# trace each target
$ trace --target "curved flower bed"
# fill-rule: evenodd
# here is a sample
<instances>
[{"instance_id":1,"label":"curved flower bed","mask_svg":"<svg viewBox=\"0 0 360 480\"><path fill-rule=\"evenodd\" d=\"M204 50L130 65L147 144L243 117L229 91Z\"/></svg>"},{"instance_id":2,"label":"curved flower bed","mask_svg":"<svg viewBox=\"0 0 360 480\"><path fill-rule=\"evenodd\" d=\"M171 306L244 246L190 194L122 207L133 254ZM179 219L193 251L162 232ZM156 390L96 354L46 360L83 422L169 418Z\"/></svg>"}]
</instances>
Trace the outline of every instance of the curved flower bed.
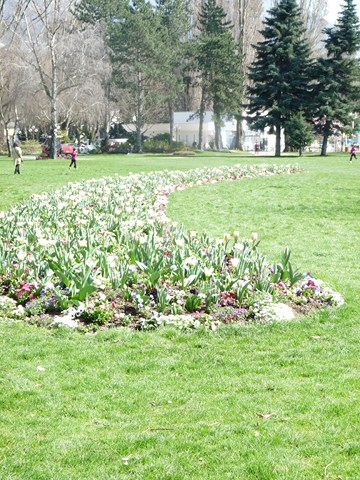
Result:
<instances>
[{"instance_id":1,"label":"curved flower bed","mask_svg":"<svg viewBox=\"0 0 360 480\"><path fill-rule=\"evenodd\" d=\"M237 166L209 169L197 169L185 172L159 172L110 177L78 183L72 183L53 193L33 196L30 201L0 214L0 316L24 318L31 321L52 325L60 324L88 329L117 325L146 329L169 323L184 329L203 327L213 329L222 323L293 318L295 306L339 305L342 301L340 296L309 275L303 275L292 268L289 251L284 252L281 262L270 264L259 251L256 235L246 240L240 240L239 233L225 234L223 239L213 239L195 232L186 232L182 226L170 221L165 214L168 195L173 191L197 185L264 175L289 174L299 172L298 166L255 165Z\"/></svg>"}]
</instances>

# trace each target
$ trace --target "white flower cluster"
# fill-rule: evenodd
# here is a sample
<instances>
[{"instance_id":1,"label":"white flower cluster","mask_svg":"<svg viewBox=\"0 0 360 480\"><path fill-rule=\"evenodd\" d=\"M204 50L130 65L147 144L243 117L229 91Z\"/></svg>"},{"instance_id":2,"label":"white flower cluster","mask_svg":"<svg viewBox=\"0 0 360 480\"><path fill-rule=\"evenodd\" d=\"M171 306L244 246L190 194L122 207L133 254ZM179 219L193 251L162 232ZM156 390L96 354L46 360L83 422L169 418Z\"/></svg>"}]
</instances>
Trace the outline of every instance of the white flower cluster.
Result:
<instances>
[{"instance_id":1,"label":"white flower cluster","mask_svg":"<svg viewBox=\"0 0 360 480\"><path fill-rule=\"evenodd\" d=\"M6 318L19 319L23 318L26 314L24 309L22 305L17 305L16 301L6 296L0 296L0 318Z\"/></svg>"},{"instance_id":2,"label":"white flower cluster","mask_svg":"<svg viewBox=\"0 0 360 480\"><path fill-rule=\"evenodd\" d=\"M70 307L62 312L62 314L54 316L52 326L65 326L74 329L78 327L79 323L78 319L85 310L85 305L81 304L76 307Z\"/></svg>"},{"instance_id":3,"label":"white flower cluster","mask_svg":"<svg viewBox=\"0 0 360 480\"><path fill-rule=\"evenodd\" d=\"M209 316L195 317L189 314L182 314L172 315L174 314L165 315L154 313L150 319L142 319L139 323L139 328L143 330L147 330L156 328L162 326L171 325L175 327L180 330L184 331L197 330L201 328L208 330L214 331L220 326L221 322L214 320Z\"/></svg>"},{"instance_id":4,"label":"white flower cluster","mask_svg":"<svg viewBox=\"0 0 360 480\"><path fill-rule=\"evenodd\" d=\"M284 321L293 319L295 316L293 309L289 305L282 303L274 303L272 299L271 295L265 294L263 299L260 299L254 302L249 309L249 313L251 314L255 321L269 322L270 321Z\"/></svg>"}]
</instances>

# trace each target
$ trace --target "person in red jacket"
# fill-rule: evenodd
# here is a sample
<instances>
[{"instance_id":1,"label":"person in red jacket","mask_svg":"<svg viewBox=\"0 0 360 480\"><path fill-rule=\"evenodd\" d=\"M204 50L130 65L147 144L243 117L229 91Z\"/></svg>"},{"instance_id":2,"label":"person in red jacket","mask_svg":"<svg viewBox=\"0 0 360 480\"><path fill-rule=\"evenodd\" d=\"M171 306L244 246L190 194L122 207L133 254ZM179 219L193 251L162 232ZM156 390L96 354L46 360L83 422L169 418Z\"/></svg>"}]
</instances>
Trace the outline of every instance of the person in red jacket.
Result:
<instances>
[{"instance_id":1,"label":"person in red jacket","mask_svg":"<svg viewBox=\"0 0 360 480\"><path fill-rule=\"evenodd\" d=\"M73 165L76 170L76 162L77 156L77 152L75 147L73 147L73 150L71 154L71 162L69 166L69 171Z\"/></svg>"},{"instance_id":2,"label":"person in red jacket","mask_svg":"<svg viewBox=\"0 0 360 480\"><path fill-rule=\"evenodd\" d=\"M350 151L350 163L352 163L352 159L354 158L357 159L356 152L356 148L353 144Z\"/></svg>"}]
</instances>

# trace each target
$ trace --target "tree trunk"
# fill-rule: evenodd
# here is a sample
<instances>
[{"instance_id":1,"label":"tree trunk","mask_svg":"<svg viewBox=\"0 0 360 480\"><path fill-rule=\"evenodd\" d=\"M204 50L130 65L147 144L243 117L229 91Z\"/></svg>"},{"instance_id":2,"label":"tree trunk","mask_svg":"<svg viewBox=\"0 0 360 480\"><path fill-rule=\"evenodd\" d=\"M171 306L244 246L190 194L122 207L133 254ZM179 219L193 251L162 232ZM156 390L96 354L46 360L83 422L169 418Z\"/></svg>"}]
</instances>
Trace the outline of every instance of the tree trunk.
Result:
<instances>
[{"instance_id":1,"label":"tree trunk","mask_svg":"<svg viewBox=\"0 0 360 480\"><path fill-rule=\"evenodd\" d=\"M5 133L6 137L6 141L8 153L8 157L11 157L11 150L13 142L14 139L10 139L13 141L10 141L9 131L8 127L8 123L6 122L4 122Z\"/></svg>"},{"instance_id":2,"label":"tree trunk","mask_svg":"<svg viewBox=\"0 0 360 480\"><path fill-rule=\"evenodd\" d=\"M170 145L172 145L174 140L173 136L174 134L174 112L173 103L172 99L169 99L168 102L169 119L170 125L169 129L170 139Z\"/></svg>"},{"instance_id":3,"label":"tree trunk","mask_svg":"<svg viewBox=\"0 0 360 480\"><path fill-rule=\"evenodd\" d=\"M288 153L292 151L292 149L288 144L288 136L286 132L286 129L284 132L284 141L285 145L284 146L284 150L282 150L286 153Z\"/></svg>"},{"instance_id":4,"label":"tree trunk","mask_svg":"<svg viewBox=\"0 0 360 480\"><path fill-rule=\"evenodd\" d=\"M201 93L201 99L199 113L199 149L203 151L202 139L203 141L203 125L204 121L205 105L205 93L204 88L202 88Z\"/></svg>"},{"instance_id":5,"label":"tree trunk","mask_svg":"<svg viewBox=\"0 0 360 480\"><path fill-rule=\"evenodd\" d=\"M137 79L137 103L136 110L137 108L136 115L136 148L138 153L142 153L142 92L142 77L141 72L138 72Z\"/></svg>"},{"instance_id":6,"label":"tree trunk","mask_svg":"<svg viewBox=\"0 0 360 480\"><path fill-rule=\"evenodd\" d=\"M55 159L57 154L56 149L57 120L57 91L58 87L57 82L57 61L55 49L55 36L53 36L50 43L51 59L52 70L51 87L51 131L50 154L50 158Z\"/></svg>"},{"instance_id":7,"label":"tree trunk","mask_svg":"<svg viewBox=\"0 0 360 480\"><path fill-rule=\"evenodd\" d=\"M327 148L329 135L330 129L330 122L327 120L324 127L323 139L321 151L321 156L326 156L327 154Z\"/></svg>"},{"instance_id":8,"label":"tree trunk","mask_svg":"<svg viewBox=\"0 0 360 480\"><path fill-rule=\"evenodd\" d=\"M275 153L275 157L280 157L281 155L281 127L280 125L276 125L276 136Z\"/></svg>"},{"instance_id":9,"label":"tree trunk","mask_svg":"<svg viewBox=\"0 0 360 480\"><path fill-rule=\"evenodd\" d=\"M221 127L219 124L215 123L215 149L218 151L220 151L222 147L221 136Z\"/></svg>"},{"instance_id":10,"label":"tree trunk","mask_svg":"<svg viewBox=\"0 0 360 480\"><path fill-rule=\"evenodd\" d=\"M215 137L215 150L220 151L222 147L221 130L221 117L219 113L218 114L217 109L218 108L214 107L214 117Z\"/></svg>"},{"instance_id":11,"label":"tree trunk","mask_svg":"<svg viewBox=\"0 0 360 480\"><path fill-rule=\"evenodd\" d=\"M242 116L237 116L236 121L236 128L235 145L235 149L238 150L243 150L243 137L244 133L243 128Z\"/></svg>"},{"instance_id":12,"label":"tree trunk","mask_svg":"<svg viewBox=\"0 0 360 480\"><path fill-rule=\"evenodd\" d=\"M321 151L321 156L326 156L327 154L328 135L329 134L324 134L323 137L323 139Z\"/></svg>"}]
</instances>

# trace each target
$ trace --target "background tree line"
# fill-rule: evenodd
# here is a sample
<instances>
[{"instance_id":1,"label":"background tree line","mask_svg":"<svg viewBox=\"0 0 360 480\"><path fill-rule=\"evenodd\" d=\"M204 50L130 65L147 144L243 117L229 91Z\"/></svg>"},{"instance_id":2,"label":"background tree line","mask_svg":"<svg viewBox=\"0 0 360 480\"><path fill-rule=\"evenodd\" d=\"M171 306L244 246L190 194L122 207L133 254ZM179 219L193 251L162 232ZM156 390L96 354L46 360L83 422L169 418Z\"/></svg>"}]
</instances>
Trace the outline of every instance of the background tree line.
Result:
<instances>
[{"instance_id":1,"label":"background tree line","mask_svg":"<svg viewBox=\"0 0 360 480\"><path fill-rule=\"evenodd\" d=\"M350 127L359 109L358 83L359 79L359 24L353 0L345 0L335 25L330 27L325 24L326 0L283 0L265 3L270 7L263 16L264 6L262 0L234 0L226 12L222 1L157 0L150 2L143 0L21 0L16 3L4 0L1 4L0 47L0 118L6 130L11 123L25 132L36 126L37 133L51 134L54 144L59 130L70 133L76 139L106 137L113 120L123 123L136 122L136 150L141 152L145 125L160 122L169 122L170 140L174 137L173 113L177 110L194 111L199 120L199 143L201 148L203 116L206 110L212 109L215 127L215 148L221 149L220 127L224 117L237 118L236 148L242 149L242 121L245 117L254 129L270 128L276 135L276 155L280 155L280 132L285 131L286 147L302 148L309 140L314 129L323 137L321 154L325 155L329 136Z\"/></svg>"}]
</instances>

